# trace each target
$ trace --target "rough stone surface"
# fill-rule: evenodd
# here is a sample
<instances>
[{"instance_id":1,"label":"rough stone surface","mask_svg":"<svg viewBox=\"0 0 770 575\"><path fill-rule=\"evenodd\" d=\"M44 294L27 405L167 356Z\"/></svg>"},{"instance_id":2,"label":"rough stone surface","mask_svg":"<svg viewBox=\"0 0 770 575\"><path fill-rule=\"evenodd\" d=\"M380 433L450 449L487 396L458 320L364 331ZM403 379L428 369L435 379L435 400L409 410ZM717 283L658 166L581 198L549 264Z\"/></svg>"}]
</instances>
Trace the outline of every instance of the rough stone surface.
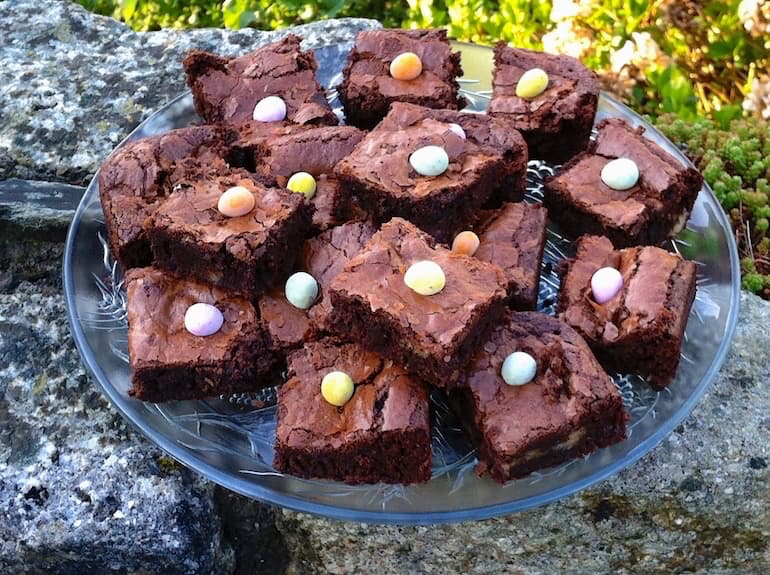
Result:
<instances>
[{"instance_id":1,"label":"rough stone surface","mask_svg":"<svg viewBox=\"0 0 770 575\"><path fill-rule=\"evenodd\" d=\"M292 559L288 573L305 574L362 572L375 563L383 573L461 574L518 573L525 575L659 573L757 574L770 572L770 411L770 386L766 385L770 366L770 347L766 330L770 322L770 303L746 293L742 294L740 319L729 357L716 382L691 415L663 443L630 468L588 490L545 507L500 518L473 523L428 527L388 527L332 521L285 510L278 517L279 530L284 534Z\"/></svg>"},{"instance_id":2,"label":"rough stone surface","mask_svg":"<svg viewBox=\"0 0 770 575\"><path fill-rule=\"evenodd\" d=\"M7 240L63 241L80 199L86 188L60 183L29 181L13 178L0 181L0 236Z\"/></svg>"},{"instance_id":3,"label":"rough stone surface","mask_svg":"<svg viewBox=\"0 0 770 575\"><path fill-rule=\"evenodd\" d=\"M249 29L238 31L207 29L182 32L170 30L137 34L113 19L93 15L74 3L57 0L41 4L32 0L8 0L0 3L0 89L0 180L13 177L31 180L61 181L81 185L88 181L102 161L129 131L155 110L186 89L181 61L187 51L198 48L227 55L243 53L283 36L288 30L266 32ZM356 31L379 26L375 21L350 19L321 22L297 27L291 30L304 38L306 47L351 41Z\"/></svg>"},{"instance_id":4,"label":"rough stone surface","mask_svg":"<svg viewBox=\"0 0 770 575\"><path fill-rule=\"evenodd\" d=\"M69 332L62 294L42 281L35 283L22 282L12 294L0 294L0 573L67 573L103 572L116 568L125 572L176 573L230 573L234 560L232 551L223 543L221 523L214 512L213 485L174 463L127 428L121 417L108 405L84 371Z\"/></svg>"}]
</instances>

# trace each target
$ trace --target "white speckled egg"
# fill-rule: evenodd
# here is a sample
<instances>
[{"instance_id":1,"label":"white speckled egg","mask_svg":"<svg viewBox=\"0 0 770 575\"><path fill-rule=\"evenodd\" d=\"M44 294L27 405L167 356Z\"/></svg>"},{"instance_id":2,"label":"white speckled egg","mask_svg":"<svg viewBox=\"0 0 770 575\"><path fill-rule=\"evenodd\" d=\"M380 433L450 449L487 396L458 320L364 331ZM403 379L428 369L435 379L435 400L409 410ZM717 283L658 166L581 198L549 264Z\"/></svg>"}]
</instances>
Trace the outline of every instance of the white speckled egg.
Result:
<instances>
[{"instance_id":1,"label":"white speckled egg","mask_svg":"<svg viewBox=\"0 0 770 575\"><path fill-rule=\"evenodd\" d=\"M447 170L449 163L449 158L447 152L439 146L430 145L418 149L409 156L409 163L418 174L425 176L437 176L442 174Z\"/></svg>"},{"instance_id":2,"label":"white speckled egg","mask_svg":"<svg viewBox=\"0 0 770 575\"><path fill-rule=\"evenodd\" d=\"M612 189L621 191L629 189L637 184L639 177L639 169L635 162L626 158L618 158L607 163L601 170L601 179L603 183Z\"/></svg>"},{"instance_id":3,"label":"white speckled egg","mask_svg":"<svg viewBox=\"0 0 770 575\"><path fill-rule=\"evenodd\" d=\"M529 353L518 351L512 353L506 357L501 369L501 375L506 384L514 386L523 385L531 382L535 377L537 370L537 365L535 360Z\"/></svg>"}]
</instances>

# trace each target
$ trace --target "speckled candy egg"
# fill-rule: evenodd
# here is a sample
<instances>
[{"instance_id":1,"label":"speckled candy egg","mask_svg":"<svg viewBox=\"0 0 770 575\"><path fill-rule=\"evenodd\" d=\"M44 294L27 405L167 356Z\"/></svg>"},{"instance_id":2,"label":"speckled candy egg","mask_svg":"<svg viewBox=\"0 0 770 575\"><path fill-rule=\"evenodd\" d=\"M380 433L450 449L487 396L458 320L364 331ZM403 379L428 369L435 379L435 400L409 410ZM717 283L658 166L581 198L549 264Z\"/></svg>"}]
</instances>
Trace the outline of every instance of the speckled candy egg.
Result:
<instances>
[{"instance_id":1,"label":"speckled candy egg","mask_svg":"<svg viewBox=\"0 0 770 575\"><path fill-rule=\"evenodd\" d=\"M547 73L540 68L532 68L523 73L517 84L515 92L518 97L526 99L535 98L544 92L548 85L549 81Z\"/></svg>"},{"instance_id":2,"label":"speckled candy egg","mask_svg":"<svg viewBox=\"0 0 770 575\"><path fill-rule=\"evenodd\" d=\"M472 256L476 253L480 245L480 239L473 231L462 231L454 239L452 245L451 250L456 253Z\"/></svg>"},{"instance_id":3,"label":"speckled candy egg","mask_svg":"<svg viewBox=\"0 0 770 575\"><path fill-rule=\"evenodd\" d=\"M439 146L430 145L418 149L409 156L409 162L413 169L419 174L423 176L437 176L442 174L447 170L449 163L449 158L447 152Z\"/></svg>"},{"instance_id":4,"label":"speckled candy egg","mask_svg":"<svg viewBox=\"0 0 770 575\"><path fill-rule=\"evenodd\" d=\"M219 198L217 207L219 212L228 217L239 217L247 214L255 207L255 199L252 193L246 188L242 186L234 186L227 189Z\"/></svg>"},{"instance_id":5,"label":"speckled candy egg","mask_svg":"<svg viewBox=\"0 0 770 575\"><path fill-rule=\"evenodd\" d=\"M591 287L593 298L598 304L604 304L616 296L621 290L623 286L623 279L622 275L617 269L610 267L603 267L596 271L591 278Z\"/></svg>"},{"instance_id":6,"label":"speckled candy egg","mask_svg":"<svg viewBox=\"0 0 770 575\"><path fill-rule=\"evenodd\" d=\"M462 139L466 141L466 134L463 128L459 124L453 123L448 123L448 129Z\"/></svg>"},{"instance_id":7,"label":"speckled candy egg","mask_svg":"<svg viewBox=\"0 0 770 575\"><path fill-rule=\"evenodd\" d=\"M184 325L186 330L193 335L205 337L217 333L222 327L224 320L223 315L219 309L212 305L204 303L196 303L187 308L184 318Z\"/></svg>"},{"instance_id":8,"label":"speckled candy egg","mask_svg":"<svg viewBox=\"0 0 770 575\"><path fill-rule=\"evenodd\" d=\"M601 170L601 179L603 183L612 189L621 191L629 189L636 185L640 176L638 167L634 161L626 158L618 158L607 163Z\"/></svg>"},{"instance_id":9,"label":"speckled candy egg","mask_svg":"<svg viewBox=\"0 0 770 575\"><path fill-rule=\"evenodd\" d=\"M298 272L291 275L286 282L285 287L285 297L292 305L300 309L307 309L313 304L317 297L319 290L317 281L309 274L305 272Z\"/></svg>"},{"instance_id":10,"label":"speckled candy egg","mask_svg":"<svg viewBox=\"0 0 770 575\"><path fill-rule=\"evenodd\" d=\"M284 120L286 118L287 108L283 99L277 96L268 96L258 101L253 112L253 120L263 122L275 122Z\"/></svg>"},{"instance_id":11,"label":"speckled candy egg","mask_svg":"<svg viewBox=\"0 0 770 575\"><path fill-rule=\"evenodd\" d=\"M327 402L335 406L344 406L351 398L354 392L354 385L352 379L347 373L340 371L332 371L324 376L321 383L321 391L322 395Z\"/></svg>"},{"instance_id":12,"label":"speckled candy egg","mask_svg":"<svg viewBox=\"0 0 770 575\"><path fill-rule=\"evenodd\" d=\"M306 172L297 172L290 177L287 183L287 188L292 191L298 193L302 193L308 201L314 196L317 188L317 184L315 178L310 174Z\"/></svg>"},{"instance_id":13,"label":"speckled candy egg","mask_svg":"<svg viewBox=\"0 0 770 575\"><path fill-rule=\"evenodd\" d=\"M408 81L416 79L421 73L423 68L421 60L418 55L412 52L404 52L392 60L389 68L390 74L394 79L399 80Z\"/></svg>"},{"instance_id":14,"label":"speckled candy egg","mask_svg":"<svg viewBox=\"0 0 770 575\"><path fill-rule=\"evenodd\" d=\"M442 291L445 286L446 280L445 275L441 267L434 262L425 260L414 263L409 267L404 275L404 281L407 286L418 294L426 296L434 295Z\"/></svg>"},{"instance_id":15,"label":"speckled candy egg","mask_svg":"<svg viewBox=\"0 0 770 575\"><path fill-rule=\"evenodd\" d=\"M501 375L506 384L514 386L524 385L531 382L535 377L537 370L537 365L535 360L529 353L518 351L512 353L506 357L501 369Z\"/></svg>"}]
</instances>

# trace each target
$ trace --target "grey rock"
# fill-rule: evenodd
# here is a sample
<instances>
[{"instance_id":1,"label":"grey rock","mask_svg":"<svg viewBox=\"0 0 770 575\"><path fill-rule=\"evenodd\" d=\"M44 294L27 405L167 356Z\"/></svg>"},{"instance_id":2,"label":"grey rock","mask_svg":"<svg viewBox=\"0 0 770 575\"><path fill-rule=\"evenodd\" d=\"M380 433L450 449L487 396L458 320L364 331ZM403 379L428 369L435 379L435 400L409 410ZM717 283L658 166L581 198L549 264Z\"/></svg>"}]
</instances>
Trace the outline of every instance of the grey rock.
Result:
<instances>
[{"instance_id":1,"label":"grey rock","mask_svg":"<svg viewBox=\"0 0 770 575\"><path fill-rule=\"evenodd\" d=\"M592 488L542 508L478 522L427 527L392 527L333 521L285 510L276 518L292 557L289 574L336 574L368 572L374 564L380 573L463 574L515 573L531 575L568 574L696 573L709 574L758 574L770 572L770 386L766 385L770 362L767 328L770 323L770 303L744 292L739 323L729 357L713 386L691 415L665 441L631 467Z\"/></svg>"},{"instance_id":2,"label":"grey rock","mask_svg":"<svg viewBox=\"0 0 770 575\"><path fill-rule=\"evenodd\" d=\"M0 181L0 236L7 240L63 241L80 199L86 189L82 187L52 182L29 181L13 178Z\"/></svg>"},{"instance_id":3,"label":"grey rock","mask_svg":"<svg viewBox=\"0 0 770 575\"><path fill-rule=\"evenodd\" d=\"M96 573L114 570L125 573L231 573L234 563L234 552L223 540L222 527L214 508L213 485L169 459L133 432L105 400L84 371L69 332L62 295L44 282L32 283L22 282L12 294L0 294L0 573Z\"/></svg>"},{"instance_id":4,"label":"grey rock","mask_svg":"<svg viewBox=\"0 0 770 575\"><path fill-rule=\"evenodd\" d=\"M170 30L137 34L113 19L95 16L74 3L56 0L42 4L29 0L8 0L0 3L0 106L4 118L0 126L0 180L14 177L31 180L59 181L82 185L87 182L110 151L139 123L154 111L186 89L181 61L185 53L192 49L202 49L228 55L243 53L284 36L289 30L267 32L248 29L237 31L206 29L182 32ZM350 19L325 21L297 27L290 31L302 36L306 47L351 41L357 31L380 26L375 20Z\"/></svg>"}]
</instances>

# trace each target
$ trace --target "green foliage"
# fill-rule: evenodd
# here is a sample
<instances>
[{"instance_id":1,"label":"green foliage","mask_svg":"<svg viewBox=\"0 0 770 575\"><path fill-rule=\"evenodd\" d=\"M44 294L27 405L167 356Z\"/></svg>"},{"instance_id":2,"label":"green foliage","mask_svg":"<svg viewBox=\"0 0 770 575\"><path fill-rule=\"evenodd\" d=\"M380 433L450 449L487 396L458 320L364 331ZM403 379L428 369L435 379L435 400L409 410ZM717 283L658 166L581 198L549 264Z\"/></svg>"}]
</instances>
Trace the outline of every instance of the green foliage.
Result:
<instances>
[{"instance_id":1,"label":"green foliage","mask_svg":"<svg viewBox=\"0 0 770 575\"><path fill-rule=\"evenodd\" d=\"M685 146L686 152L699 169L721 203L732 222L742 259L743 287L770 300L770 193L770 123L762 121L732 120L725 125L718 120L700 118L693 121L685 121L671 114L661 116L655 121L658 128L672 140Z\"/></svg>"}]
</instances>

